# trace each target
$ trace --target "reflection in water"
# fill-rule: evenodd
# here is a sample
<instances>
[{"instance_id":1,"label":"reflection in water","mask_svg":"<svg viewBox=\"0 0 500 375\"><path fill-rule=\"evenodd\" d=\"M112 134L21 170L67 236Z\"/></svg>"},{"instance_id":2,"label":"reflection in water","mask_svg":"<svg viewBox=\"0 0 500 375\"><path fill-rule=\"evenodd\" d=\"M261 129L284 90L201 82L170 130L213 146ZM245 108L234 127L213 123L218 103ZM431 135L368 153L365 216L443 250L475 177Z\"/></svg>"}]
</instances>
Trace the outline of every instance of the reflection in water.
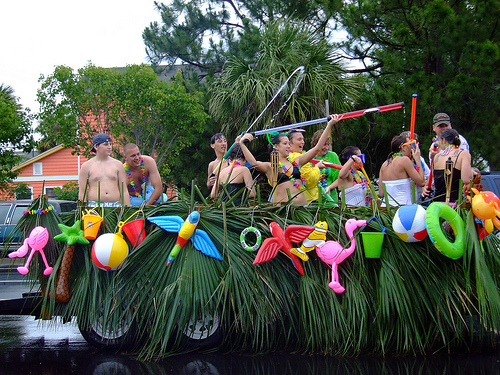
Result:
<instances>
[{"instance_id":1,"label":"reflection in water","mask_svg":"<svg viewBox=\"0 0 500 375\"><path fill-rule=\"evenodd\" d=\"M261 375L302 374L330 374L341 375L364 374L380 374L403 375L424 374L428 375L495 374L500 373L499 361L497 355L486 355L451 357L413 358L338 358L284 354L277 354L262 356L242 356L222 354L207 354L199 353L172 357L158 362L140 362L126 355L101 353L88 350L47 352L39 349L23 349L14 351L5 351L0 354L0 360L3 364L0 370L0 374L44 374L48 375L65 374L89 374L93 375L122 374L152 374L159 375L168 374L191 375L198 374L205 375L244 374Z\"/></svg>"},{"instance_id":2,"label":"reflection in water","mask_svg":"<svg viewBox=\"0 0 500 375\"><path fill-rule=\"evenodd\" d=\"M365 357L347 358L316 356L304 356L292 354L275 353L261 356L247 356L219 353L210 354L196 353L171 357L157 362L141 362L128 355L100 351L90 346L84 341L74 323L68 323L58 328L42 326L31 317L19 316L0 316L0 375L37 374L51 375L68 374L88 374L92 375L123 374L150 374L213 375L236 374L260 375L305 374L324 374L347 375L358 374L425 375L500 374L500 361L495 353L478 355L392 358Z\"/></svg>"}]
</instances>

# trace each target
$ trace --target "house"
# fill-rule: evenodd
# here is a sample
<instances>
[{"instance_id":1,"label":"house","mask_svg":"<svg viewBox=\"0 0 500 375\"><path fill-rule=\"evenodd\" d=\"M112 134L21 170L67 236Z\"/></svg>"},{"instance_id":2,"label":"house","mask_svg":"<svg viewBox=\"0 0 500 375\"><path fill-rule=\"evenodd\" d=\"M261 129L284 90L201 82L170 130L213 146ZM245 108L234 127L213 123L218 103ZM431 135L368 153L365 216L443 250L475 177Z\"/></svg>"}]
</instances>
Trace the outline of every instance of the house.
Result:
<instances>
[{"instance_id":1,"label":"house","mask_svg":"<svg viewBox=\"0 0 500 375\"><path fill-rule=\"evenodd\" d=\"M61 187L65 184L71 181L78 182L78 177L81 166L88 159L82 155L72 154L73 149L64 148L61 144L51 149L36 156L13 168L14 172L20 170L18 177L13 181L16 183L22 182L27 184L31 191L31 199L37 198L40 194L45 194L50 198L54 198L54 187Z\"/></svg>"}]
</instances>

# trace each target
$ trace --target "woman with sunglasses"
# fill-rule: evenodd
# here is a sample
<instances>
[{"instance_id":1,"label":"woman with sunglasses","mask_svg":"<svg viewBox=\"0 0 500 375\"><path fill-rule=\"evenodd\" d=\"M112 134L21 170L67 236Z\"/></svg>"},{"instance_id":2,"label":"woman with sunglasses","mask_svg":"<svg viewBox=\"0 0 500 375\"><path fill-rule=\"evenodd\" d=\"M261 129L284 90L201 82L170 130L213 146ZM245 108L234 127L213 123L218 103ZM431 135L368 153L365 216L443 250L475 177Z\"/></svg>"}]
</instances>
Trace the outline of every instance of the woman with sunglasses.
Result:
<instances>
[{"instance_id":1,"label":"woman with sunglasses","mask_svg":"<svg viewBox=\"0 0 500 375\"><path fill-rule=\"evenodd\" d=\"M328 136L331 128L334 124L341 120L342 116L337 115L333 115L327 125L320 140L319 144L310 150L299 156L292 163L288 158L290 154L290 143L286 134L278 134L273 137L271 141L273 147L272 151L276 152L278 160L278 165L274 166L274 163L257 161L245 144L252 141L253 137L251 133L247 133L242 136L238 136L235 142L240 145L246 159L249 163L259 171L265 173L269 182L274 189L273 194L273 202L278 203L288 202L288 190L292 198L292 203L299 205L306 205L307 201L304 192L304 188L300 174L300 167L309 162L313 159L317 152L320 144L324 143ZM277 171L276 182L273 171L273 167L277 167Z\"/></svg>"},{"instance_id":2,"label":"woman with sunglasses","mask_svg":"<svg viewBox=\"0 0 500 375\"><path fill-rule=\"evenodd\" d=\"M385 190L388 195L389 205L394 206L412 204L411 185L412 180L419 186L424 186L425 182L424 171L422 167L420 149L418 143L414 140L408 140L410 139L400 135L393 138L391 142L391 152L386 160L380 169L379 178L379 195L381 198L384 194L383 185L385 185Z\"/></svg>"},{"instance_id":3,"label":"woman with sunglasses","mask_svg":"<svg viewBox=\"0 0 500 375\"><path fill-rule=\"evenodd\" d=\"M346 204L352 206L369 206L371 202L371 196L368 184L368 181L360 169L362 168L364 155L358 147L354 146L347 146L341 153L339 158L343 165L338 175L338 179L327 187L325 191L327 194L331 191L336 188L340 190L344 188L344 192Z\"/></svg>"}]
</instances>

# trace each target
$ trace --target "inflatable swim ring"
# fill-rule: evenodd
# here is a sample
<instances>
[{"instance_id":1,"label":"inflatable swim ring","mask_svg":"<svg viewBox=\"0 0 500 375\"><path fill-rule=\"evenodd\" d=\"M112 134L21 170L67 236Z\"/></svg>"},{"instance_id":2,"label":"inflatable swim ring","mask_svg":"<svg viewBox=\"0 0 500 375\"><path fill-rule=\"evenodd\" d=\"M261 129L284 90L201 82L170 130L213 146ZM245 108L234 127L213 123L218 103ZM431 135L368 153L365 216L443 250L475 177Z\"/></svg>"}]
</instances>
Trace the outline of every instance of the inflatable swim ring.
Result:
<instances>
[{"instance_id":1,"label":"inflatable swim ring","mask_svg":"<svg viewBox=\"0 0 500 375\"><path fill-rule=\"evenodd\" d=\"M245 250L250 252L255 251L260 247L262 240L262 236L260 232L257 228L253 227L247 227L241 232L240 237L240 242L242 246ZM245 236L250 232L254 233L256 237L256 241L254 245L252 246L247 245Z\"/></svg>"},{"instance_id":2,"label":"inflatable swim ring","mask_svg":"<svg viewBox=\"0 0 500 375\"><path fill-rule=\"evenodd\" d=\"M464 223L462 219L455 210L445 203L439 202L434 202L429 205L426 214L426 225L429 237L439 251L445 255L452 259L457 259L463 256L464 252L464 231L465 233ZM440 224L440 219L442 218L448 222L455 236L455 241L451 242L447 239L443 231L442 224Z\"/></svg>"}]
</instances>

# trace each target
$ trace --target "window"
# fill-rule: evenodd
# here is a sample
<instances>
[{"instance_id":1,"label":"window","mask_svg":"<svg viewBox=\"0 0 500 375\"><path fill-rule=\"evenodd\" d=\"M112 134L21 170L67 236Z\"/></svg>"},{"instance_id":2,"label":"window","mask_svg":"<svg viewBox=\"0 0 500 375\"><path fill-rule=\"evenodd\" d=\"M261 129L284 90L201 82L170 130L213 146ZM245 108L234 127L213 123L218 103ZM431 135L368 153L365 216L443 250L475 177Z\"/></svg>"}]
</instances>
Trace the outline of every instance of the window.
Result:
<instances>
[{"instance_id":1,"label":"window","mask_svg":"<svg viewBox=\"0 0 500 375\"><path fill-rule=\"evenodd\" d=\"M491 188L487 179L483 178L481 181L481 185L483 186L483 190L486 191L491 191Z\"/></svg>"},{"instance_id":2,"label":"window","mask_svg":"<svg viewBox=\"0 0 500 375\"><path fill-rule=\"evenodd\" d=\"M0 205L0 224L4 224L8 213L10 209L11 205L9 204L7 205Z\"/></svg>"},{"instance_id":3,"label":"window","mask_svg":"<svg viewBox=\"0 0 500 375\"><path fill-rule=\"evenodd\" d=\"M33 163L33 175L42 175L43 173L42 162L37 162L39 163Z\"/></svg>"},{"instance_id":4,"label":"window","mask_svg":"<svg viewBox=\"0 0 500 375\"><path fill-rule=\"evenodd\" d=\"M14 212L12 216L12 218L10 224L13 225L17 224L20 219L28 208L28 206L26 205L16 205L15 209L14 207Z\"/></svg>"},{"instance_id":5,"label":"window","mask_svg":"<svg viewBox=\"0 0 500 375\"><path fill-rule=\"evenodd\" d=\"M44 194L47 195L48 199L54 199L56 195L55 194L54 189L58 187L61 188L61 186L55 186L53 187L45 187L44 190Z\"/></svg>"}]
</instances>

